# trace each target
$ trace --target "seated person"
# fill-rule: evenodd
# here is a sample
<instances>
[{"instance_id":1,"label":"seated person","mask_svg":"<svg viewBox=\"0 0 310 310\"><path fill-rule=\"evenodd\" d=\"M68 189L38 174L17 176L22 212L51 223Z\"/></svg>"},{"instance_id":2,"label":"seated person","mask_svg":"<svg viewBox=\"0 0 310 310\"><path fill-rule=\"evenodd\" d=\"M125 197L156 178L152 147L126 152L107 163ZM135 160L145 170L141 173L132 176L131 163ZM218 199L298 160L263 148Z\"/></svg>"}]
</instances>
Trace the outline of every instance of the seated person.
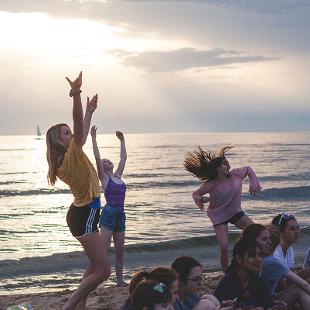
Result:
<instances>
[{"instance_id":1,"label":"seated person","mask_svg":"<svg viewBox=\"0 0 310 310\"><path fill-rule=\"evenodd\" d=\"M235 243L233 250L233 258L231 264L224 277L220 281L215 293L215 295L221 303L224 300L235 300L235 307L245 309L251 308L252 309L270 309L273 305L273 299L263 279L256 274L260 270L262 262L262 254L259 245L253 240L240 239Z\"/></svg>"},{"instance_id":2,"label":"seated person","mask_svg":"<svg viewBox=\"0 0 310 310\"><path fill-rule=\"evenodd\" d=\"M150 272L144 271L139 272L135 274L130 282L129 287L129 293L132 297L133 292L139 283L144 280L151 280L159 282L164 284L167 288L170 295L170 304L174 304L176 300L178 293L179 284L178 283L178 275L175 270L168 267L158 267ZM127 310L131 309L130 304L130 296L122 309Z\"/></svg>"},{"instance_id":3,"label":"seated person","mask_svg":"<svg viewBox=\"0 0 310 310\"><path fill-rule=\"evenodd\" d=\"M178 258L172 263L171 267L178 273L179 279L179 295L174 305L174 310L183 310L214 309L219 309L220 305L219 301L215 297L211 295L205 295L203 300L200 297L199 292L201 288L201 284L203 279L203 270L202 266L198 261L191 257L183 256Z\"/></svg>"},{"instance_id":4,"label":"seated person","mask_svg":"<svg viewBox=\"0 0 310 310\"><path fill-rule=\"evenodd\" d=\"M263 254L263 262L261 272L261 276L267 285L270 292L274 297L276 299L274 304L285 309L281 303L286 303L289 309L295 306L296 302L300 304L301 309L310 309L310 287L308 283L289 269L284 263L272 255L276 246L279 244L279 230L272 225L268 228L260 224L251 224L244 229L239 239L248 240L253 240L257 242L261 249ZM276 294L275 289L280 281L286 278L289 278L295 285L279 292Z\"/></svg>"},{"instance_id":5,"label":"seated person","mask_svg":"<svg viewBox=\"0 0 310 310\"><path fill-rule=\"evenodd\" d=\"M293 244L298 242L300 233L298 223L296 219L293 215L286 213L282 213L273 218L272 224L278 228L280 235L280 240L279 244L275 248L273 256L280 260L287 265L287 267L296 273L301 277L309 282L310 274L310 268L295 267L295 262L294 251L292 247Z\"/></svg>"},{"instance_id":6,"label":"seated person","mask_svg":"<svg viewBox=\"0 0 310 310\"><path fill-rule=\"evenodd\" d=\"M130 309L135 310L173 310L173 306L169 303L170 299L170 295L166 286L162 283L156 281L150 280L141 280L138 284L132 293L130 300Z\"/></svg>"}]
</instances>

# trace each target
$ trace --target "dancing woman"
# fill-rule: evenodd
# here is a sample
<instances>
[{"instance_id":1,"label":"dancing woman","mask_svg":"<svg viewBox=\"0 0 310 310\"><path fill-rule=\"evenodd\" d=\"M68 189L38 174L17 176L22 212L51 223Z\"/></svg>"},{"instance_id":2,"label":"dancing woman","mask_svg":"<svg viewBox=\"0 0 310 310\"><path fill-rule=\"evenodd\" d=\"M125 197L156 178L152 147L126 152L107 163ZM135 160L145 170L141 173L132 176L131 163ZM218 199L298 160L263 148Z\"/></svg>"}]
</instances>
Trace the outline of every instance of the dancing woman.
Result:
<instances>
[{"instance_id":1,"label":"dancing woman","mask_svg":"<svg viewBox=\"0 0 310 310\"><path fill-rule=\"evenodd\" d=\"M101 241L100 235L97 225L99 221L100 205L100 192L99 181L94 167L83 151L82 148L86 141L89 130L92 114L97 107L97 94L90 101L87 97L87 104L84 119L83 116L83 109L80 96L82 81L82 71L77 78L72 82L69 78L66 78L71 87L70 95L73 99L73 134L68 125L62 123L53 126L48 130L46 136L48 169L48 180L51 185L55 184L57 178L61 180L68 185L74 197L74 201L70 207L67 214L67 223L72 234L81 244L90 261L79 287L61 309L85 309L87 296L93 290L103 281L109 277L110 273L110 266L105 248Z\"/></svg>"},{"instance_id":2,"label":"dancing woman","mask_svg":"<svg viewBox=\"0 0 310 310\"><path fill-rule=\"evenodd\" d=\"M203 211L206 200L203 195L210 193L210 202L207 210L207 214L213 224L216 236L219 243L220 251L220 258L222 270L226 271L229 262L228 251L229 240L228 237L228 223L231 223L241 229L254 222L241 210L242 181L247 175L250 181L249 192L254 197L261 189L259 182L252 168L249 166L235 169L231 171L229 163L224 155L233 147L227 146L220 150L219 155L205 150L200 147L193 152L187 152L184 163L185 169L204 182L197 190L193 192L193 198L197 206Z\"/></svg>"},{"instance_id":3,"label":"dancing woman","mask_svg":"<svg viewBox=\"0 0 310 310\"><path fill-rule=\"evenodd\" d=\"M124 251L125 229L125 221L126 219L124 209L124 204L126 189L126 184L120 179L124 170L127 158L127 155L124 136L122 132L116 130L116 135L120 142L120 160L117 168L115 172L113 171L114 167L113 163L107 159L101 159L99 149L97 145L96 134L97 129L94 125L91 129L91 133L93 145L93 150L96 161L98 174L104 193L106 199L106 203L102 211L100 218L100 230L103 241L104 244L108 253L110 247L112 235L113 239L115 252L115 260L116 280L117 286L125 286L129 285L123 280L123 261Z\"/></svg>"}]
</instances>

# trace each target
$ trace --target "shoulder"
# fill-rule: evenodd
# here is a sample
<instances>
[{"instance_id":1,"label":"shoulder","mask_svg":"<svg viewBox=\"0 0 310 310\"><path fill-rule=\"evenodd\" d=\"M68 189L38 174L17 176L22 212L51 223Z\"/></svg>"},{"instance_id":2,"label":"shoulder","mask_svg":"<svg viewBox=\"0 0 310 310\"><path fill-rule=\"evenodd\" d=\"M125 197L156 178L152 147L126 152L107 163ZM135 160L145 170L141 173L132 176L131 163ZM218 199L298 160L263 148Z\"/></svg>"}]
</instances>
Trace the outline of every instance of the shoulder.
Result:
<instances>
[{"instance_id":1,"label":"shoulder","mask_svg":"<svg viewBox=\"0 0 310 310\"><path fill-rule=\"evenodd\" d=\"M262 272L263 270L263 275L267 275L272 276L272 274L276 272L277 274L280 273L286 274L289 270L288 268L282 261L275 257L271 256L267 256L263 258L263 267Z\"/></svg>"},{"instance_id":2,"label":"shoulder","mask_svg":"<svg viewBox=\"0 0 310 310\"><path fill-rule=\"evenodd\" d=\"M231 171L231 175L236 176L242 178L244 178L246 176L247 172L250 168L249 166L244 166L246 167L242 167L236 168Z\"/></svg>"},{"instance_id":3,"label":"shoulder","mask_svg":"<svg viewBox=\"0 0 310 310\"><path fill-rule=\"evenodd\" d=\"M83 154L83 151L81 146L77 144L76 143L73 138L72 139L69 146L68 151L67 150L68 155L75 154L79 154L79 155Z\"/></svg>"}]
</instances>

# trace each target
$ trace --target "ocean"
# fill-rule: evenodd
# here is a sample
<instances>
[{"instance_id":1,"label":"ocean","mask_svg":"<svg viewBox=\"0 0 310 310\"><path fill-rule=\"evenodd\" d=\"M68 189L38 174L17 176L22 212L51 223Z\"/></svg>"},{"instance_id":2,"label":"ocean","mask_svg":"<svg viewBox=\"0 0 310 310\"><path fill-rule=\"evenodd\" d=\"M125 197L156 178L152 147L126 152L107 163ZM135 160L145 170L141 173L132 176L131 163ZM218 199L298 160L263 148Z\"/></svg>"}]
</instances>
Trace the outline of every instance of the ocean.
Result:
<instances>
[{"instance_id":1,"label":"ocean","mask_svg":"<svg viewBox=\"0 0 310 310\"><path fill-rule=\"evenodd\" d=\"M125 206L127 219L126 226L125 259L124 265L125 277L128 281L133 271L161 265L168 265L179 255L191 255L200 260L208 271L219 270L218 250L212 225L205 212L201 212L192 201L191 193L200 185L200 181L188 174L183 167L184 154L199 145L214 150L229 144L235 146L227 156L232 168L250 165L255 171L264 190L254 198L249 197L247 179L243 184L242 205L243 209L256 223L269 224L274 216L281 212L289 212L295 215L301 228L301 236L298 244L294 246L297 262L301 263L306 250L310 245L310 229L309 225L310 205L310 133L196 133L164 134L125 134L128 157L123 179L127 185L126 202ZM0 136L0 294L56 290L76 287L87 262L80 245L71 235L66 225L65 219L67 210L72 201L72 196L66 186L58 180L54 189L47 184L47 164L45 156L46 148L44 138L38 139L33 136ZM119 142L113 134L98 135L98 142L102 157L111 159L117 165L119 157ZM89 138L83 150L95 164L91 142ZM239 232L232 224L229 228L232 245ZM110 260L113 264L113 247ZM109 283L114 281L113 274Z\"/></svg>"}]
</instances>

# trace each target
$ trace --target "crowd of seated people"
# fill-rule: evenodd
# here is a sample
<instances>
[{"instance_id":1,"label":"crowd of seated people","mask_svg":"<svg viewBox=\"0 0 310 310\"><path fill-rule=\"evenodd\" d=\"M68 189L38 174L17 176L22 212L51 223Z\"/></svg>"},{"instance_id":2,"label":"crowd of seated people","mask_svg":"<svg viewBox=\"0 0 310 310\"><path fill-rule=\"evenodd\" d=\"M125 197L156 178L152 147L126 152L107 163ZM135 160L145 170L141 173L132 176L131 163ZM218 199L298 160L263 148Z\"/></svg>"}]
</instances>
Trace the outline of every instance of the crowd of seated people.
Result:
<instances>
[{"instance_id":1,"label":"crowd of seated people","mask_svg":"<svg viewBox=\"0 0 310 310\"><path fill-rule=\"evenodd\" d=\"M123 307L124 310L160 310L165 309L174 310L244 310L248 309L259 310L271 309L286 310L293 309L310 310L310 287L309 283L310 267L310 248L306 254L303 269L295 267L294 252L291 245L297 242L299 237L299 228L295 217L288 214L280 214L273 219L270 225L250 224L243 230L233 247L233 258L226 272L219 282L213 295L202 291L203 273L203 266L194 258L187 256L178 257L169 267L158 267L149 272L142 271L134 275L129 286L129 292L130 296Z\"/></svg>"}]
</instances>

